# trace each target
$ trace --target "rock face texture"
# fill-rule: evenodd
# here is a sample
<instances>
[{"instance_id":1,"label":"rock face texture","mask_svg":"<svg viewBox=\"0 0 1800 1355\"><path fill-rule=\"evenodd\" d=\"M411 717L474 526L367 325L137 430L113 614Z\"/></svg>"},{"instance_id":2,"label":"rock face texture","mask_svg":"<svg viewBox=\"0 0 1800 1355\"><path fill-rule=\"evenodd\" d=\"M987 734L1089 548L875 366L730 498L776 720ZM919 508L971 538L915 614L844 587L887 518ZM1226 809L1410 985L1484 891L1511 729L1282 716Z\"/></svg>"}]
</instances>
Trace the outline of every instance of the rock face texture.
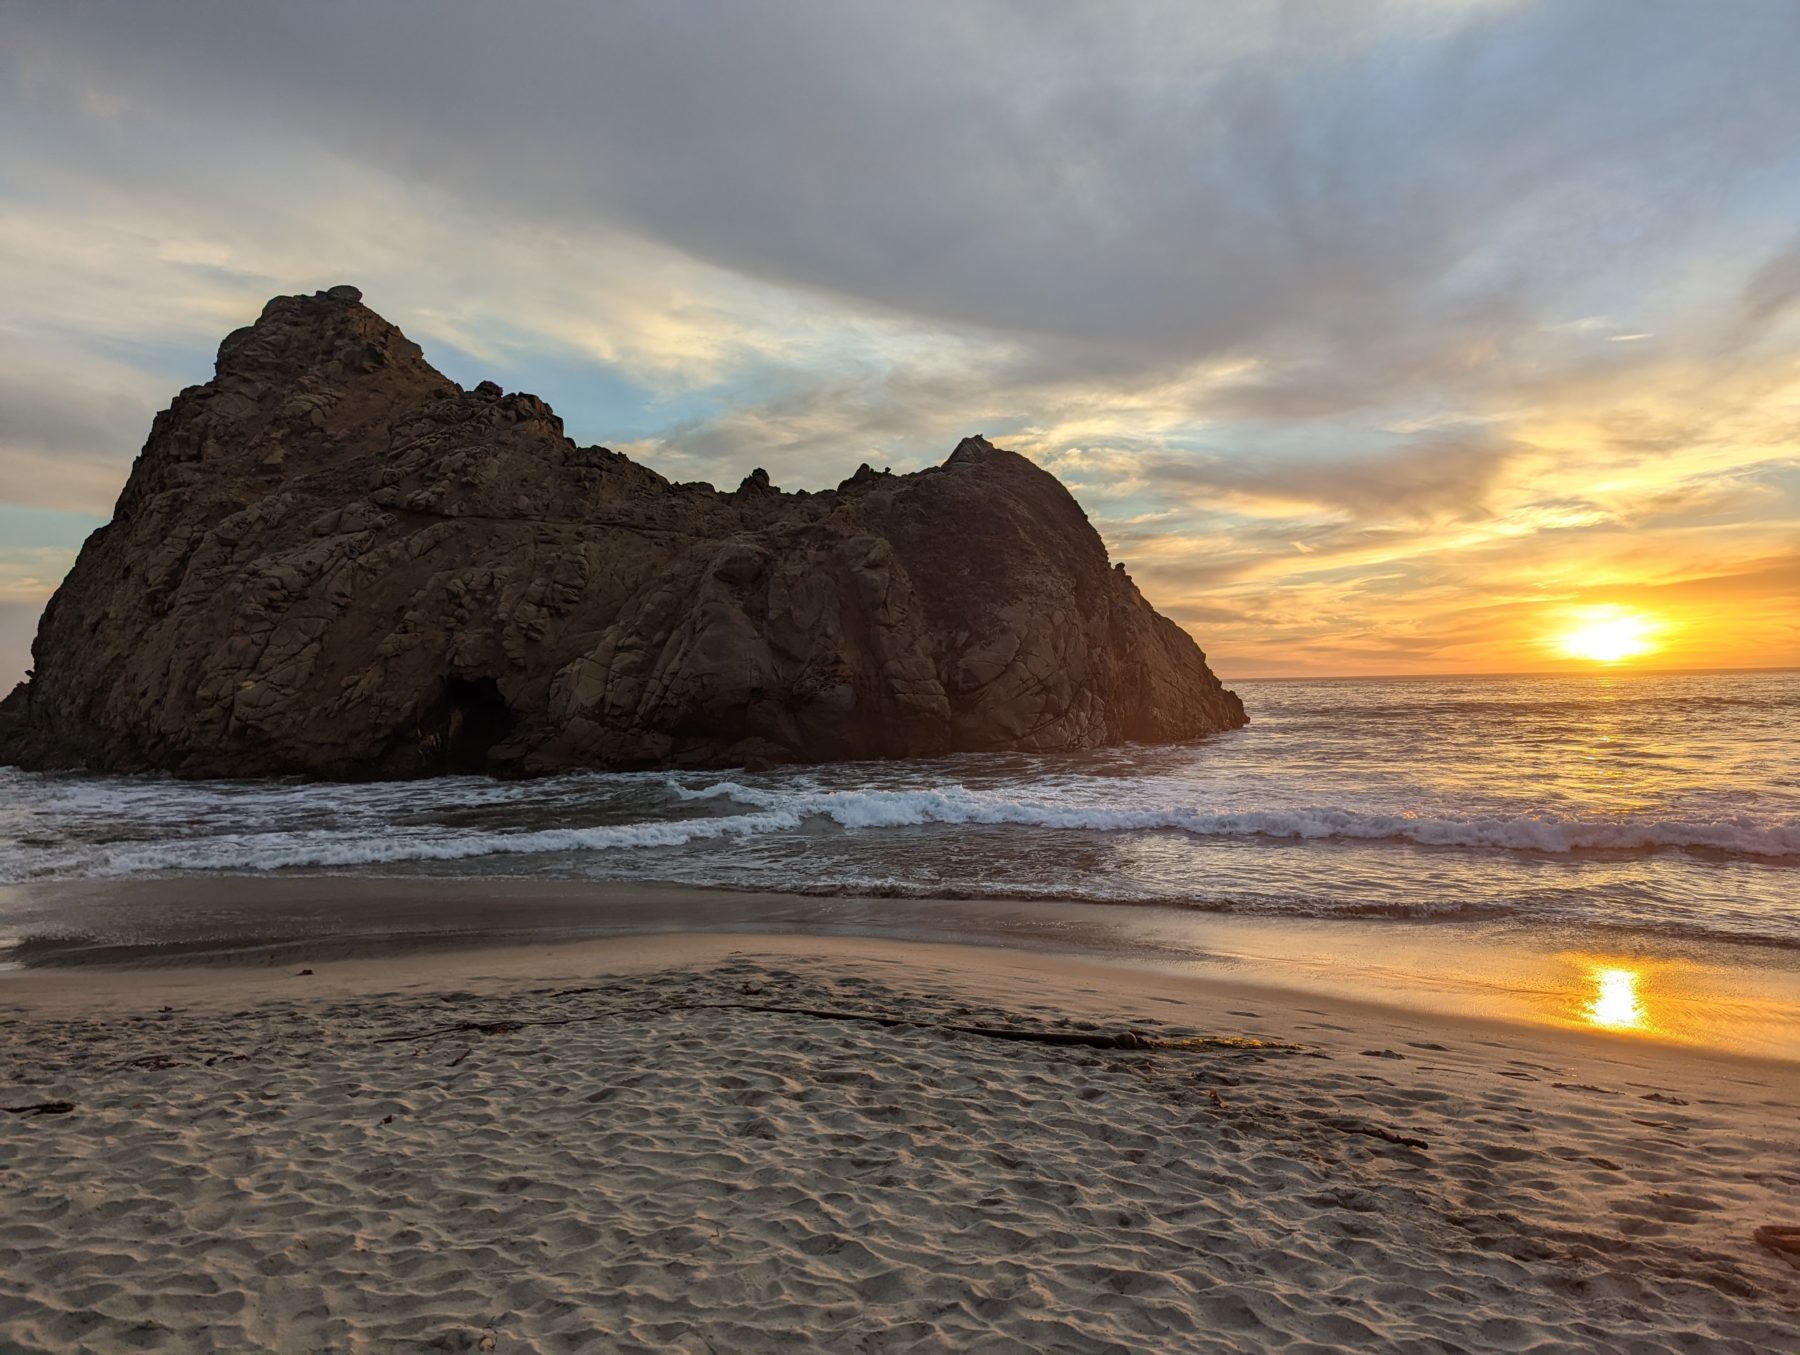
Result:
<instances>
[{"instance_id":1,"label":"rock face texture","mask_svg":"<svg viewBox=\"0 0 1800 1355\"><path fill-rule=\"evenodd\" d=\"M783 494L759 470L733 492L671 482L614 451L574 445L543 401L486 383L466 392L426 364L420 349L346 287L270 301L258 322L224 339L212 382L183 391L156 420L108 525L95 532L45 613L34 647L35 675L0 705L0 759L32 767L69 766L201 776L287 774L350 778L906 757L974 750L1059 750L1191 738L1244 724L1242 703L1216 679L1188 634L1150 608L1055 477L980 438L965 439L943 465L903 477L862 469L832 492Z\"/></svg>"}]
</instances>

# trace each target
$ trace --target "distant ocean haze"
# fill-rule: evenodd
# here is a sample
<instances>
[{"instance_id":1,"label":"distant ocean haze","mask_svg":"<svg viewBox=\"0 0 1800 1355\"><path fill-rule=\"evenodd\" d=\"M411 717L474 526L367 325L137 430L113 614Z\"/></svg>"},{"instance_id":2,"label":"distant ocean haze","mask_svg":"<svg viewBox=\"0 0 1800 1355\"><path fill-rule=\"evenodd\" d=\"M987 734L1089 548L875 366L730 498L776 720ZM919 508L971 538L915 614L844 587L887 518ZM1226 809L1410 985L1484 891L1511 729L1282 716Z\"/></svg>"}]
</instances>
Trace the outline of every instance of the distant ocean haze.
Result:
<instances>
[{"instance_id":1,"label":"distant ocean haze","mask_svg":"<svg viewBox=\"0 0 1800 1355\"><path fill-rule=\"evenodd\" d=\"M736 771L573 775L519 783L460 778L354 786L289 782L194 782L0 771L0 884L244 873L628 879L832 895L1084 900L1290 916L1507 921L1800 947L1800 680L1795 672L1658 675L1608 672L1581 676L1243 682L1250 727L1191 744L1068 755L979 754L939 760Z\"/></svg>"}]
</instances>

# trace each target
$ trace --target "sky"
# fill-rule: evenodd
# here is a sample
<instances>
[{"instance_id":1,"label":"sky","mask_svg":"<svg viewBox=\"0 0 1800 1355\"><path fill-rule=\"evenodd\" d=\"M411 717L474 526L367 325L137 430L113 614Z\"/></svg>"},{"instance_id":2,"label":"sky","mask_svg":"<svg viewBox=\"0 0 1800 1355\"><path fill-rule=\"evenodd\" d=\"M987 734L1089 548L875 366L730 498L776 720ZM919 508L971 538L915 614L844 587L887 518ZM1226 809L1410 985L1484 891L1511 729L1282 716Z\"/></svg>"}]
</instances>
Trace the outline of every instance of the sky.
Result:
<instances>
[{"instance_id":1,"label":"sky","mask_svg":"<svg viewBox=\"0 0 1800 1355\"><path fill-rule=\"evenodd\" d=\"M904 472L938 462L972 432L1029 456L1064 480L1152 603L1193 632L1222 676L1507 672L1590 666L1557 646L1570 628L1625 617L1655 646L1637 665L1721 667L1800 664L1800 4L1642 0L1324 0L1320 3L683 3L277 3L19 0L0 8L0 689L25 670L37 616L89 531L104 523L155 412L210 372L218 341L276 296L351 282L453 379L534 391L555 406L575 440L620 449L671 477L731 485L760 465L785 489L829 487L866 462Z\"/></svg>"}]
</instances>

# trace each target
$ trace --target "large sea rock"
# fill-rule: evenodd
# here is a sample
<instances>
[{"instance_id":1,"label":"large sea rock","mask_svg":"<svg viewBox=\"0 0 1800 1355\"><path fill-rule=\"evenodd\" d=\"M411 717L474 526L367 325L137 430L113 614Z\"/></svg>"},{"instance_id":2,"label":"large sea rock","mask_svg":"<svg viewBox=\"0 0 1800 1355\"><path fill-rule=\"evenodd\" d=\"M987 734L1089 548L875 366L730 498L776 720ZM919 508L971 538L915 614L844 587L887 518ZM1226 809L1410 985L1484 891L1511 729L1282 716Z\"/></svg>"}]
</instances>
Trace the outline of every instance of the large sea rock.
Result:
<instances>
[{"instance_id":1,"label":"large sea rock","mask_svg":"<svg viewBox=\"0 0 1800 1355\"><path fill-rule=\"evenodd\" d=\"M35 675L0 706L0 759L24 765L225 776L292 773L347 778L907 757L970 750L1075 750L1127 741L1180 741L1243 725L1246 715L1186 632L1150 607L1055 477L978 437L965 439L942 465L901 477L862 468L831 492L781 493L758 471L733 492L670 481L614 451L574 445L544 401L485 383L467 392L429 366L416 345L343 286L310 296L281 296L221 344L213 381L184 391L157 418L108 524L92 535L46 611L34 647Z\"/></svg>"}]
</instances>

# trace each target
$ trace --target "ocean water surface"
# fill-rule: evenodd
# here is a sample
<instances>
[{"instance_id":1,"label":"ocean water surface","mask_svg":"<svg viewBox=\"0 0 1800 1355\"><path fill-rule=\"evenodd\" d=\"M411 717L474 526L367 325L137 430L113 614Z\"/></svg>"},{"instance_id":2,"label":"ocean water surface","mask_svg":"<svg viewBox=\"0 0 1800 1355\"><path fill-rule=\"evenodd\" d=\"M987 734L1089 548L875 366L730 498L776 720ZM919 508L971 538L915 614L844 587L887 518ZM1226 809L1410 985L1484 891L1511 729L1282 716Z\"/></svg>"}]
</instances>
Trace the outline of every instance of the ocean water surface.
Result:
<instances>
[{"instance_id":1,"label":"ocean water surface","mask_svg":"<svg viewBox=\"0 0 1800 1355\"><path fill-rule=\"evenodd\" d=\"M1800 949L1800 674L1790 671L1664 675L1610 672L1569 676L1240 682L1251 726L1192 744L1068 755L968 755L936 760L741 771L574 775L520 783L468 778L366 785L212 782L0 771L0 887L225 873L635 880L835 896L1129 903L1200 912L1566 927Z\"/></svg>"}]
</instances>

